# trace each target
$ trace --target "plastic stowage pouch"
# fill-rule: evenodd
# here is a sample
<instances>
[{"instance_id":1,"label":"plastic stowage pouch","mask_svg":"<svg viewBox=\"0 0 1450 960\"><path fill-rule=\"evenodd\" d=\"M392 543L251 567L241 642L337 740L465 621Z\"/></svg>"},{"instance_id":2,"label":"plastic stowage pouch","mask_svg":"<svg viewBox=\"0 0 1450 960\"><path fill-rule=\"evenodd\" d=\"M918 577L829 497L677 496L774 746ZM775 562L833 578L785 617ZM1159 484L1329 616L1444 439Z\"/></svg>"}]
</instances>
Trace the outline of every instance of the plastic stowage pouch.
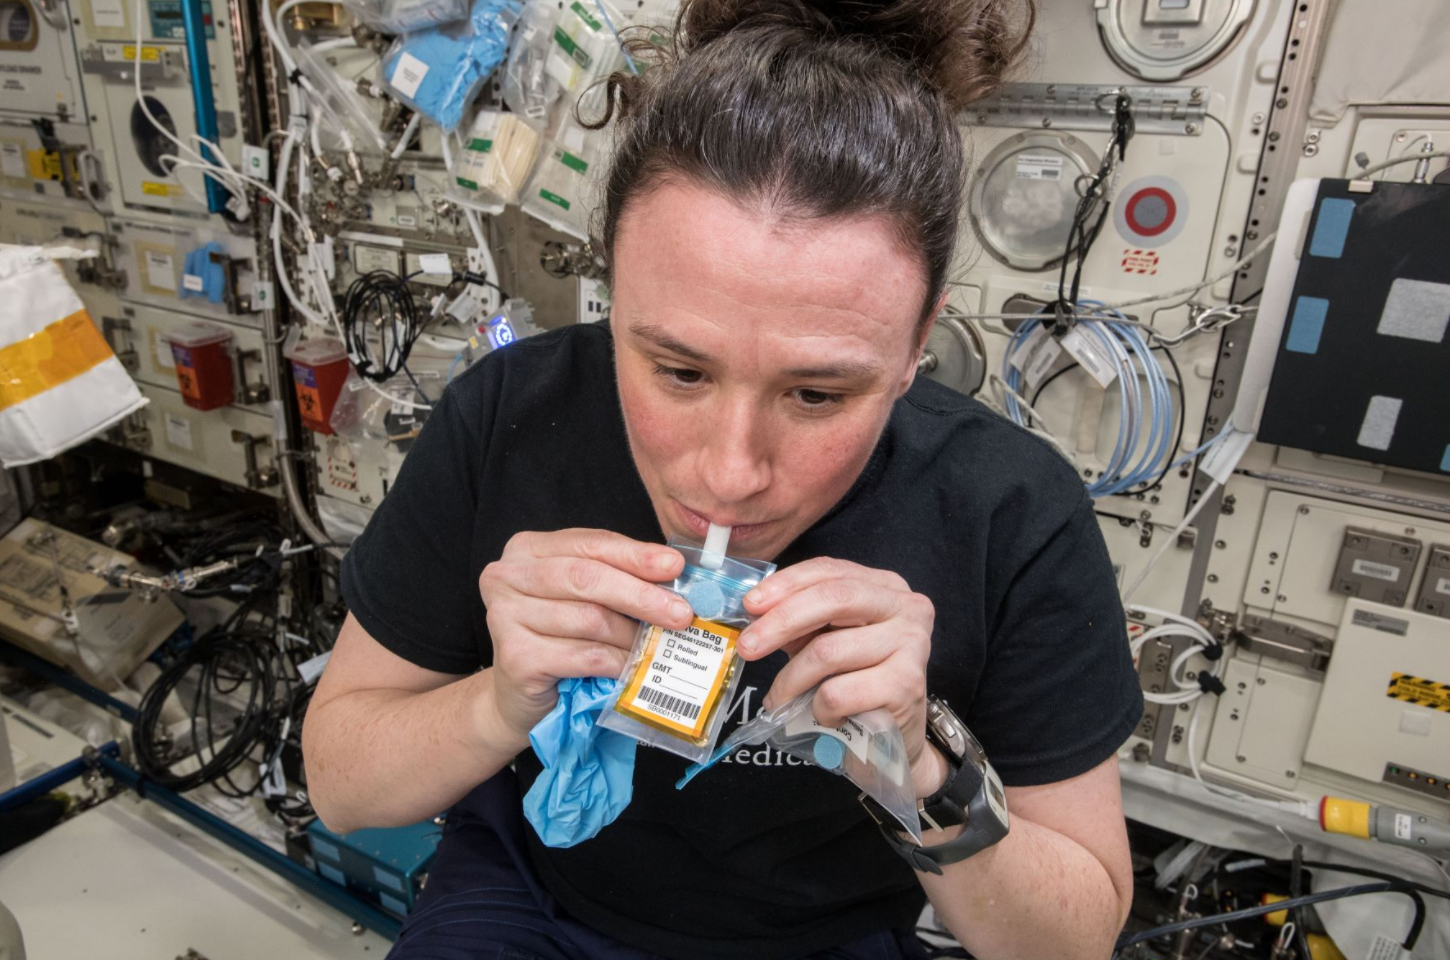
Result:
<instances>
[{"instance_id":1,"label":"plastic stowage pouch","mask_svg":"<svg viewBox=\"0 0 1450 960\"><path fill-rule=\"evenodd\" d=\"M682 789L689 781L737 748L767 743L798 758L846 777L896 818L917 843L921 842L919 819L905 746L899 729L889 712L879 709L847 718L839 727L825 727L814 718L813 705L816 689L812 689L740 726L704 761L693 764L676 786Z\"/></svg>"},{"instance_id":2,"label":"plastic stowage pouch","mask_svg":"<svg viewBox=\"0 0 1450 960\"><path fill-rule=\"evenodd\" d=\"M474 0L468 19L460 22L405 35L394 42L383 60L382 73L391 95L431 120L448 134L457 129L466 110L476 98L488 76L502 60L506 51L510 32L519 15L521 5L515 0Z\"/></svg>"},{"instance_id":3,"label":"plastic stowage pouch","mask_svg":"<svg viewBox=\"0 0 1450 960\"><path fill-rule=\"evenodd\" d=\"M406 33L460 20L468 16L469 5L468 0L344 0L343 5L366 25L389 34Z\"/></svg>"},{"instance_id":4,"label":"plastic stowage pouch","mask_svg":"<svg viewBox=\"0 0 1450 960\"><path fill-rule=\"evenodd\" d=\"M546 68L553 44L553 32L558 12L551 4L529 3L520 18L503 73L501 94L505 104L527 124L542 132L547 128L550 109L559 97L562 89Z\"/></svg>"},{"instance_id":5,"label":"plastic stowage pouch","mask_svg":"<svg viewBox=\"0 0 1450 960\"><path fill-rule=\"evenodd\" d=\"M604 727L634 736L640 742L668 750L698 763L710 757L727 712L722 707L732 701L741 670L736 644L739 634L753 619L743 608L744 595L776 569L773 563L706 554L700 545L674 536L667 542L685 557L685 568L669 587L688 602L696 615L691 625L679 631L641 623L629 661L620 677L617 692L598 722Z\"/></svg>"},{"instance_id":6,"label":"plastic stowage pouch","mask_svg":"<svg viewBox=\"0 0 1450 960\"><path fill-rule=\"evenodd\" d=\"M479 110L448 171L447 193L469 206L504 205L515 201L538 156L541 140L539 134L513 114L489 110Z\"/></svg>"}]
</instances>

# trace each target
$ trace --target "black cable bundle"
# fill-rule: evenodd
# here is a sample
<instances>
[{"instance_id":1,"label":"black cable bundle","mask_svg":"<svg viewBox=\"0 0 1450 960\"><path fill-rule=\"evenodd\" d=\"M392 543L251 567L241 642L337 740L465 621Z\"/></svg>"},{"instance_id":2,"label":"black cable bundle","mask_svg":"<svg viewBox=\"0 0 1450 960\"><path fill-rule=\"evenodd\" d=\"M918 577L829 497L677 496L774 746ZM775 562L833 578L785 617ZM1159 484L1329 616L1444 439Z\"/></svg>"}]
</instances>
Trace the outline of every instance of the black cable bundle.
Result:
<instances>
[{"instance_id":1,"label":"black cable bundle","mask_svg":"<svg viewBox=\"0 0 1450 960\"><path fill-rule=\"evenodd\" d=\"M356 279L346 290L341 319L347 352L358 374L376 382L385 382L405 370L407 360L423 326L412 294L408 287L408 278L386 271L372 271ZM374 353L368 338L370 325L376 327L380 359Z\"/></svg>"},{"instance_id":2,"label":"black cable bundle","mask_svg":"<svg viewBox=\"0 0 1450 960\"><path fill-rule=\"evenodd\" d=\"M1096 173L1079 179L1086 181L1079 191L1080 199L1075 210L1067 244L1061 263L1058 290L1058 300L1053 306L1054 320L1051 328L1059 334L1066 332L1068 320L1075 312L1078 301L1083 264L1105 223L1111 204L1106 194L1117 165L1124 159L1127 145L1135 133L1135 123L1131 111L1131 98L1121 93L1115 97L1111 139ZM1069 262L1073 262L1073 275L1070 288L1066 280Z\"/></svg>"},{"instance_id":3,"label":"black cable bundle","mask_svg":"<svg viewBox=\"0 0 1450 960\"><path fill-rule=\"evenodd\" d=\"M208 531L191 540L179 558L178 567L188 569L224 560L243 561L237 570L208 579L184 592L187 596L197 598L275 592L280 585L282 556L278 547L283 541L285 534L276 524L264 519L243 519Z\"/></svg>"},{"instance_id":4,"label":"black cable bundle","mask_svg":"<svg viewBox=\"0 0 1450 960\"><path fill-rule=\"evenodd\" d=\"M228 776L246 761L276 723L278 712L291 698L279 696L279 689L290 683L290 672L269 631L252 625L231 627L228 623L201 637L161 674L143 697L133 729L133 743L139 768L150 780L182 793L211 782L224 781L230 789L216 785L231 796L247 796L258 788L238 788ZM193 673L197 674L189 706L191 718L190 753L201 765L194 772L176 773L173 769L184 757L176 757L164 732L160 714L168 697ZM219 729L228 712L241 710L228 730Z\"/></svg>"}]
</instances>

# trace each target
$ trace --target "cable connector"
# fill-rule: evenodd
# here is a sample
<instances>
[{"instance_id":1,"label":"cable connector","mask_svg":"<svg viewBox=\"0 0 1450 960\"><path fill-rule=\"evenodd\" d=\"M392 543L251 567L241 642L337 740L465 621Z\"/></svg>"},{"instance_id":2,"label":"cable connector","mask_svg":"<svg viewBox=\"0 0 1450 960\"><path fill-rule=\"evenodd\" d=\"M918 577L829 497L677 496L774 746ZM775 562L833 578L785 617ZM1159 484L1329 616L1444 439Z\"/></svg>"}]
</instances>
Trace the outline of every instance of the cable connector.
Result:
<instances>
[{"instance_id":1,"label":"cable connector","mask_svg":"<svg viewBox=\"0 0 1450 960\"><path fill-rule=\"evenodd\" d=\"M1222 695L1227 689L1224 683L1217 677L1207 672L1200 672L1197 677L1198 684L1201 690L1205 693L1216 695Z\"/></svg>"},{"instance_id":2,"label":"cable connector","mask_svg":"<svg viewBox=\"0 0 1450 960\"><path fill-rule=\"evenodd\" d=\"M1215 643L1207 646L1201 651L1201 655L1205 659L1211 662L1218 661L1223 657L1224 652L1224 648L1221 644Z\"/></svg>"}]
</instances>

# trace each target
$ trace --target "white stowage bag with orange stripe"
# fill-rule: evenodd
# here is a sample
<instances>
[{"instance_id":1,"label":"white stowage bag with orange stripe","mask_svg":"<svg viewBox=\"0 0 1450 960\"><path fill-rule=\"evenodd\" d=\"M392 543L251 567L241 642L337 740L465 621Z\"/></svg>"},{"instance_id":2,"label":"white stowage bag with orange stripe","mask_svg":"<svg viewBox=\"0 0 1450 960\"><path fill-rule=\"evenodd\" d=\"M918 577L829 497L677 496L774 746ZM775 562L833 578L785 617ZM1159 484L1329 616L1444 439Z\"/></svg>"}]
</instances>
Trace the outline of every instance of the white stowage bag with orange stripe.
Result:
<instances>
[{"instance_id":1,"label":"white stowage bag with orange stripe","mask_svg":"<svg viewBox=\"0 0 1450 960\"><path fill-rule=\"evenodd\" d=\"M87 440L144 406L147 402L100 333L54 258L78 258L94 254L85 250L0 244L0 461L7 468L50 458Z\"/></svg>"}]
</instances>

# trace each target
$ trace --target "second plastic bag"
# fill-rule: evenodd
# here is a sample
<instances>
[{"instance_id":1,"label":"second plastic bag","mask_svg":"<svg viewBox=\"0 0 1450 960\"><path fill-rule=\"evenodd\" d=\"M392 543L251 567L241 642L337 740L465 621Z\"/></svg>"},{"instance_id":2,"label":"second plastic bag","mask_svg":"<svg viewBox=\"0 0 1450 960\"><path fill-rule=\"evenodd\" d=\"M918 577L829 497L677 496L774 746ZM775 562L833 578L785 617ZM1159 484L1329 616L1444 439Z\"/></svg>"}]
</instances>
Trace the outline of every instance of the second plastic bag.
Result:
<instances>
[{"instance_id":1,"label":"second plastic bag","mask_svg":"<svg viewBox=\"0 0 1450 960\"><path fill-rule=\"evenodd\" d=\"M693 764L676 786L682 789L689 781L737 748L768 743L777 749L849 779L890 813L919 845L921 841L920 824L904 741L892 716L885 710L874 710L847 718L838 728L825 727L813 718L815 688L770 711L762 711L756 718L739 726L705 761Z\"/></svg>"},{"instance_id":2,"label":"second plastic bag","mask_svg":"<svg viewBox=\"0 0 1450 960\"><path fill-rule=\"evenodd\" d=\"M647 623L641 625L628 663L619 679L619 687L598 724L697 762L710 758L727 712L721 708L731 702L741 673L736 643L740 632L754 619L744 610L744 595L776 569L773 563L707 554L699 544L673 536L667 543L685 557L685 568L669 587L688 602L696 615L691 625L678 631Z\"/></svg>"},{"instance_id":3,"label":"second plastic bag","mask_svg":"<svg viewBox=\"0 0 1450 960\"><path fill-rule=\"evenodd\" d=\"M448 134L457 129L466 110L477 96L486 78L504 58L511 29L518 18L520 7L516 0L474 0L468 20L407 35L396 41L385 56L382 71L391 94L431 120Z\"/></svg>"}]
</instances>

